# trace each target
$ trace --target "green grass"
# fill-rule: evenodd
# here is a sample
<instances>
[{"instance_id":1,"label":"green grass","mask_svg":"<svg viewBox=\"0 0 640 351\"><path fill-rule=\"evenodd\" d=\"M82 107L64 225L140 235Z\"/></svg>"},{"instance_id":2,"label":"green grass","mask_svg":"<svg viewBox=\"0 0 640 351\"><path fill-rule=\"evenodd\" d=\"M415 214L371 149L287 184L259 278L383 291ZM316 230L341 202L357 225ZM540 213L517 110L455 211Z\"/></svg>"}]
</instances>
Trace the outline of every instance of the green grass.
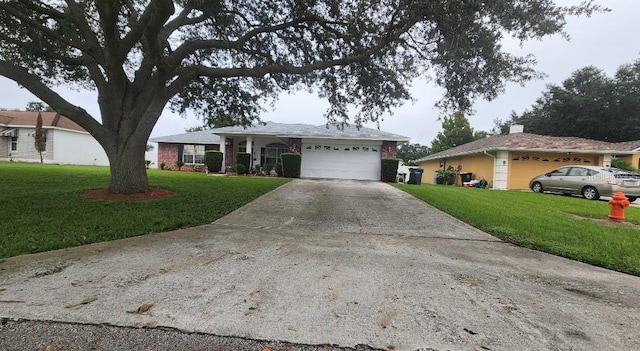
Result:
<instances>
[{"instance_id":1,"label":"green grass","mask_svg":"<svg viewBox=\"0 0 640 351\"><path fill-rule=\"evenodd\" d=\"M496 191L481 189L425 184L419 186L398 184L397 187L473 226L517 245L542 251L607 268L640 276L640 229L609 225L592 220L576 218L576 216L594 219L607 219L610 207L606 201L589 201L581 198L513 191ZM640 226L640 208L630 207L625 210L626 221Z\"/></svg>"},{"instance_id":2,"label":"green grass","mask_svg":"<svg viewBox=\"0 0 640 351\"><path fill-rule=\"evenodd\" d=\"M259 177L216 177L198 173L148 170L150 186L165 188L176 192L177 196L159 200L131 202L99 201L79 198L78 193L92 189L105 189L109 184L109 171L108 167L47 165L0 162L0 254L0 258L75 246L90 243L117 239L199 225L211 222L287 182L286 179Z\"/></svg>"}]
</instances>

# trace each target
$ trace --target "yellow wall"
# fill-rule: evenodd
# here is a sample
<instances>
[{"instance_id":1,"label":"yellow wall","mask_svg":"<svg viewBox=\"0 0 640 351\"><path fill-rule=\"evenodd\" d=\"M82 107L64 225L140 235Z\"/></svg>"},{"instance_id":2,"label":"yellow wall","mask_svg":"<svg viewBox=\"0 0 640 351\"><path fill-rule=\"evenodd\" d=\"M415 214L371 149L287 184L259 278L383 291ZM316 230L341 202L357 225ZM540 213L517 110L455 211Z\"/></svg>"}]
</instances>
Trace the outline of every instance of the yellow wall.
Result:
<instances>
[{"instance_id":1,"label":"yellow wall","mask_svg":"<svg viewBox=\"0 0 640 351\"><path fill-rule=\"evenodd\" d=\"M422 184L423 183L433 184L433 175L439 168L440 170L440 161L438 160L431 160L429 161L420 162L419 165L423 170L422 180Z\"/></svg>"},{"instance_id":2,"label":"yellow wall","mask_svg":"<svg viewBox=\"0 0 640 351\"><path fill-rule=\"evenodd\" d=\"M569 155L565 153L524 152L509 152L509 162L507 186L508 189L528 189L529 181L534 177L562 166L579 164L596 166L601 164L602 157L598 155L586 154L573 154Z\"/></svg>"},{"instance_id":3,"label":"yellow wall","mask_svg":"<svg viewBox=\"0 0 640 351\"><path fill-rule=\"evenodd\" d=\"M635 154L631 155L627 155L619 156L619 158L625 162L630 164L634 167L638 169L640 169L640 154Z\"/></svg>"},{"instance_id":4,"label":"yellow wall","mask_svg":"<svg viewBox=\"0 0 640 351\"><path fill-rule=\"evenodd\" d=\"M507 188L513 190L528 189L529 182L533 177L543 174L561 166L578 164L598 166L603 165L604 155L585 154L547 153L535 151L525 152L509 152ZM461 166L460 173L472 173L472 179L479 179L483 177L488 181L489 187L493 187L494 165L494 158L484 154L476 154L445 159L446 166ZM418 163L424 171L422 178L423 183L433 183L433 175L440 167L440 159ZM633 156L632 160L636 166L640 161L640 154ZM460 176L456 180L456 185L461 185Z\"/></svg>"},{"instance_id":5,"label":"yellow wall","mask_svg":"<svg viewBox=\"0 0 640 351\"><path fill-rule=\"evenodd\" d=\"M455 167L460 164L461 168L460 173L472 173L472 179L479 179L481 176L485 178L491 187L493 183L493 178L494 158L491 157L484 154L476 154L450 158L447 158L445 162L445 167L451 166ZM433 183L433 176L434 172L440 169L440 160L432 160L419 163L420 167L424 169L422 180L423 183ZM456 185L462 185L459 175L456 180Z\"/></svg>"}]
</instances>

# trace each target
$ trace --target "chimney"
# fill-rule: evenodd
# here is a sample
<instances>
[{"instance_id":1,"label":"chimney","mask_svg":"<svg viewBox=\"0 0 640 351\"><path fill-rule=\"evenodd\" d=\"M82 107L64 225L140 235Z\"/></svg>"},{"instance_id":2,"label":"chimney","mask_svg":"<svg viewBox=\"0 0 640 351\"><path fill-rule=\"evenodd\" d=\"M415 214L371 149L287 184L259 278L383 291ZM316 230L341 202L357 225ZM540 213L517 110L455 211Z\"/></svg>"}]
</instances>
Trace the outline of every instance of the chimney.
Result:
<instances>
[{"instance_id":1,"label":"chimney","mask_svg":"<svg viewBox=\"0 0 640 351\"><path fill-rule=\"evenodd\" d=\"M524 129L524 126L519 124L514 124L510 126L509 134L523 133Z\"/></svg>"}]
</instances>

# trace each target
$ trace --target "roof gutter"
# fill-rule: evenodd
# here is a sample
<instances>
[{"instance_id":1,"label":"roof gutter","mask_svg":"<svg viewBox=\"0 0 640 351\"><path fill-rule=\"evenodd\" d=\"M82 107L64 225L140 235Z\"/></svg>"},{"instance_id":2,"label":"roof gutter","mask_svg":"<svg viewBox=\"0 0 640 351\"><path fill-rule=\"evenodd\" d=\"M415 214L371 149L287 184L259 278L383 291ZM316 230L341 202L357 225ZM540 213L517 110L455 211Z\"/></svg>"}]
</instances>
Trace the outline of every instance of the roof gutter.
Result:
<instances>
[{"instance_id":1,"label":"roof gutter","mask_svg":"<svg viewBox=\"0 0 640 351\"><path fill-rule=\"evenodd\" d=\"M485 150L484 149L483 153L488 156L493 158L495 161L496 157L497 156L492 155Z\"/></svg>"}]
</instances>

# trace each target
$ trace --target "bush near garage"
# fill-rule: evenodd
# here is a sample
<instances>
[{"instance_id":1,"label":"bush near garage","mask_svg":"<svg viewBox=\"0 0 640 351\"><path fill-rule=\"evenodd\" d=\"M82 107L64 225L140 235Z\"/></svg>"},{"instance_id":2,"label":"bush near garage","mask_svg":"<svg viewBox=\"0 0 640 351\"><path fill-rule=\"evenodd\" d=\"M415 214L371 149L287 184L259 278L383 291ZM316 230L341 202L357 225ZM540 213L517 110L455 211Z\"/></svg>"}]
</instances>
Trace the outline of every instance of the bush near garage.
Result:
<instances>
[{"instance_id":1,"label":"bush near garage","mask_svg":"<svg viewBox=\"0 0 640 351\"><path fill-rule=\"evenodd\" d=\"M217 173L221 171L222 167L223 155L223 153L219 151L215 151L211 150L213 151L205 151L205 162L206 166L209 171L209 172L213 172Z\"/></svg>"},{"instance_id":2,"label":"bush near garage","mask_svg":"<svg viewBox=\"0 0 640 351\"><path fill-rule=\"evenodd\" d=\"M238 152L236 155L236 164L240 164L244 165L246 171L251 169L250 163L251 165L251 154L244 152Z\"/></svg>"},{"instance_id":3,"label":"bush near garage","mask_svg":"<svg viewBox=\"0 0 640 351\"><path fill-rule=\"evenodd\" d=\"M382 176L382 181L387 182L396 182L396 178L397 174L398 166L400 160L396 158L391 158L387 159L381 159L382 165L381 164Z\"/></svg>"},{"instance_id":4,"label":"bush near garage","mask_svg":"<svg viewBox=\"0 0 640 351\"><path fill-rule=\"evenodd\" d=\"M283 176L287 178L300 178L301 170L301 154L295 153L281 153Z\"/></svg>"},{"instance_id":5,"label":"bush near garage","mask_svg":"<svg viewBox=\"0 0 640 351\"><path fill-rule=\"evenodd\" d=\"M247 173L248 169L246 168L244 164L240 163L236 163L234 167L235 172L239 175L243 175Z\"/></svg>"},{"instance_id":6,"label":"bush near garage","mask_svg":"<svg viewBox=\"0 0 640 351\"><path fill-rule=\"evenodd\" d=\"M631 164L617 157L613 157L611 160L611 165L612 167L621 169L626 170L632 172L638 172L638 169L636 168Z\"/></svg>"},{"instance_id":7,"label":"bush near garage","mask_svg":"<svg viewBox=\"0 0 640 351\"><path fill-rule=\"evenodd\" d=\"M436 183L439 184L450 185L454 185L456 177L456 173L452 166L448 166L446 169L442 168L436 171Z\"/></svg>"}]
</instances>

